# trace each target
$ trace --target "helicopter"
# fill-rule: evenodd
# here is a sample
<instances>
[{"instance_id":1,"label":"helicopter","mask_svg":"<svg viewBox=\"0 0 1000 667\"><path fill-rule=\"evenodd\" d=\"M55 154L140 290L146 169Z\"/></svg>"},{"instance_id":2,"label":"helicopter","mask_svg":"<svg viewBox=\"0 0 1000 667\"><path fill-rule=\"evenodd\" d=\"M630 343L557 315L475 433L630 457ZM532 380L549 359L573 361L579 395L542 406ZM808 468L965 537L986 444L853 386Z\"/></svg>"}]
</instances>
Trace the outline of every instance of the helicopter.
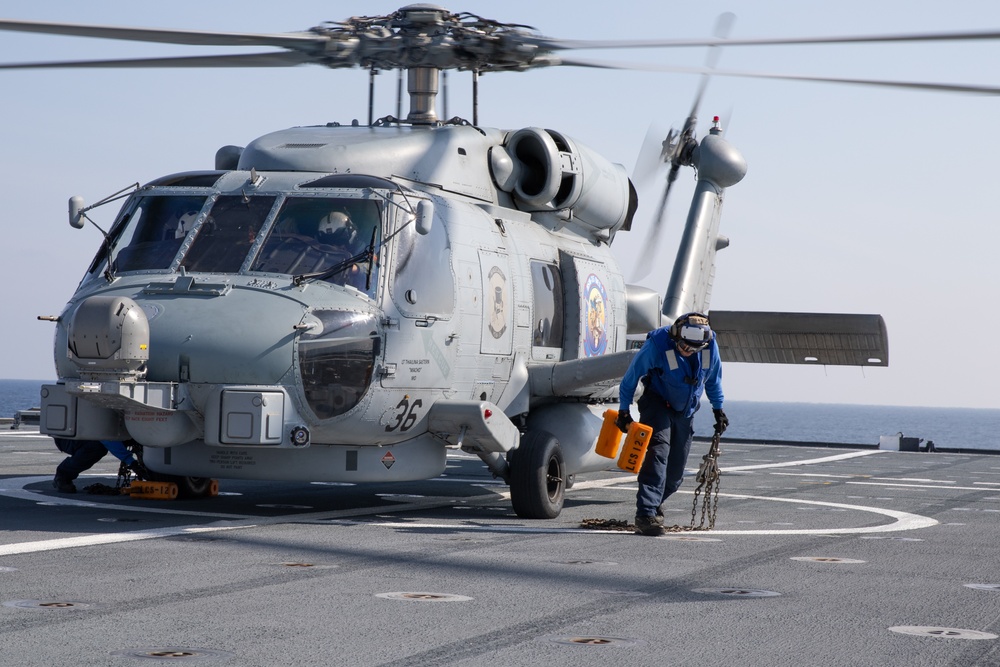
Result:
<instances>
[{"instance_id":1,"label":"helicopter","mask_svg":"<svg viewBox=\"0 0 1000 667\"><path fill-rule=\"evenodd\" d=\"M628 284L611 247L616 235L630 232L639 201L627 171L563 132L535 127L507 130L481 127L475 110L471 121L437 117L440 73L453 69L479 74L558 66L617 67L564 55L589 44L546 38L524 27L417 3L386 16L356 17L298 33L251 35L0 20L2 30L185 44L260 45L281 49L264 54L15 65L3 68L151 66L289 66L312 63L332 68L405 71L410 112L376 119L369 104L369 123L288 128L217 151L214 169L170 174L89 205L77 197L69 201L70 224L82 229L96 206L125 199L75 293L55 322L54 351L59 382L42 386L42 432L56 437L135 441L147 468L199 494L212 477L340 482L398 482L437 477L444 470L449 449L477 454L492 473L509 484L513 508L522 518L554 518L575 476L610 467L594 450L603 410L617 402L617 383L645 333L689 311L709 312L725 362L888 365L886 324L878 315L759 313L709 310L716 252L728 244L719 231L724 193L742 180L747 165L718 122L698 141L695 104L683 129L666 137L659 158L673 173L693 167L699 180L665 292ZM671 46L671 39L606 43L606 47ZM739 42L718 37L689 43L712 46ZM727 75L711 66L699 74Z\"/></svg>"}]
</instances>

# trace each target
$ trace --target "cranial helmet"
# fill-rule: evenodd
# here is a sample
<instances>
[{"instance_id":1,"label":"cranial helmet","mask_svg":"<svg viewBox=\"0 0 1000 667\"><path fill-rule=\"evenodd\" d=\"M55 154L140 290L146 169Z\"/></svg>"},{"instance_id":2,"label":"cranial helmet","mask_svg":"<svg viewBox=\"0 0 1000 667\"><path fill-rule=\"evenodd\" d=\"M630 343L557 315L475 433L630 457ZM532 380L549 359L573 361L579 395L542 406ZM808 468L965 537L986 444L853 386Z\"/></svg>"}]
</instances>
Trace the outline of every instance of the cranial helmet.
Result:
<instances>
[{"instance_id":1,"label":"cranial helmet","mask_svg":"<svg viewBox=\"0 0 1000 667\"><path fill-rule=\"evenodd\" d=\"M700 313L688 313L678 318L670 328L670 335L675 341L684 343L686 347L696 350L704 349L712 339L713 334L709 324L708 317Z\"/></svg>"},{"instance_id":2,"label":"cranial helmet","mask_svg":"<svg viewBox=\"0 0 1000 667\"><path fill-rule=\"evenodd\" d=\"M323 243L349 247L353 246L357 238L358 231L356 226L347 214L339 211L334 211L321 218L318 227L318 239Z\"/></svg>"},{"instance_id":3,"label":"cranial helmet","mask_svg":"<svg viewBox=\"0 0 1000 667\"><path fill-rule=\"evenodd\" d=\"M180 216L174 235L175 238L180 238L184 237L194 224L198 216L199 211L190 211Z\"/></svg>"}]
</instances>

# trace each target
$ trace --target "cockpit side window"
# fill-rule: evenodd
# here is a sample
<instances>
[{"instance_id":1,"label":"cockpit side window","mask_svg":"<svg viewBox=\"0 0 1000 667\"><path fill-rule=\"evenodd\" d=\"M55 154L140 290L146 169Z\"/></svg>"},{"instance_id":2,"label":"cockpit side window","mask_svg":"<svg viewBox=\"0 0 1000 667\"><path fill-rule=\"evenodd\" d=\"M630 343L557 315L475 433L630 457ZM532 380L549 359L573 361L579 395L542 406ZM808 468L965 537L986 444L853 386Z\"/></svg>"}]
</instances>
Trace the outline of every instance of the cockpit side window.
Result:
<instances>
[{"instance_id":1,"label":"cockpit side window","mask_svg":"<svg viewBox=\"0 0 1000 667\"><path fill-rule=\"evenodd\" d=\"M275 196L258 196L228 195L218 197L208 215L197 228L195 238L181 263L188 272L238 273L275 201Z\"/></svg>"},{"instance_id":2,"label":"cockpit side window","mask_svg":"<svg viewBox=\"0 0 1000 667\"><path fill-rule=\"evenodd\" d=\"M250 270L264 272L301 275L321 272L343 264L343 269L324 279L328 282L341 285L350 285L373 296L377 281L378 257L370 262L366 259L353 262L347 261L362 254L374 241L377 254L380 237L380 206L373 200L321 197L288 197L280 209L268 237Z\"/></svg>"},{"instance_id":3,"label":"cockpit side window","mask_svg":"<svg viewBox=\"0 0 1000 667\"><path fill-rule=\"evenodd\" d=\"M112 230L113 258L113 269L117 272L169 269L181 246L186 232L199 214L206 200L206 196L147 196L139 199L131 215L124 224Z\"/></svg>"}]
</instances>

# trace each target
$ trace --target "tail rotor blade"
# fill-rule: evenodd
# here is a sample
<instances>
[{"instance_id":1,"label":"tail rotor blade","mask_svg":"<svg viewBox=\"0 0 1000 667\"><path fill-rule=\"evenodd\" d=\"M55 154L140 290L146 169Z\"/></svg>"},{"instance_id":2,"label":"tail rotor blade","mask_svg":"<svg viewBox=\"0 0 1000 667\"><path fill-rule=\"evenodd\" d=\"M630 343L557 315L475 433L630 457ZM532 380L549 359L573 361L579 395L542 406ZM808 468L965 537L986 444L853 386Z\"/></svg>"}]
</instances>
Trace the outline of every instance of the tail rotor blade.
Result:
<instances>
[{"instance_id":1,"label":"tail rotor blade","mask_svg":"<svg viewBox=\"0 0 1000 667\"><path fill-rule=\"evenodd\" d=\"M680 167L690 165L692 153L697 144L695 136L698 110L710 77L706 71L701 77L692 107L681 132L676 138L672 130L663 144L663 152L660 159L671 164L665 187L633 277L637 281L646 277L651 270L657 251L662 230L665 225L667 201L674 182L676 181ZM714 38L723 39L727 37L735 20L734 14L728 12L721 14L717 19L713 32ZM716 45L712 45L706 58L706 69L710 70L714 68L718 60L721 49ZM641 150L640 158L644 157Z\"/></svg>"},{"instance_id":2,"label":"tail rotor blade","mask_svg":"<svg viewBox=\"0 0 1000 667\"><path fill-rule=\"evenodd\" d=\"M648 184L667 160L664 154L666 142L661 139L664 135L657 123L653 122L649 126L640 148L632 174L632 180L638 190L642 190L644 185ZM671 137L668 133L667 139L668 143Z\"/></svg>"},{"instance_id":3,"label":"tail rotor blade","mask_svg":"<svg viewBox=\"0 0 1000 667\"><path fill-rule=\"evenodd\" d=\"M633 274L633 281L643 280L651 272L657 253L662 231L665 226L666 206L672 186L677 177L679 167L672 166L668 174L665 187L649 232Z\"/></svg>"},{"instance_id":4,"label":"tail rotor blade","mask_svg":"<svg viewBox=\"0 0 1000 667\"><path fill-rule=\"evenodd\" d=\"M713 32L713 37L720 39L726 39L730 33L736 17L732 12L725 12L717 17L716 23ZM695 118L710 77L709 73L705 73L701 77L696 95L689 118L690 121ZM708 48L705 65L705 70L712 70L716 68L721 52L720 45L713 45Z\"/></svg>"}]
</instances>

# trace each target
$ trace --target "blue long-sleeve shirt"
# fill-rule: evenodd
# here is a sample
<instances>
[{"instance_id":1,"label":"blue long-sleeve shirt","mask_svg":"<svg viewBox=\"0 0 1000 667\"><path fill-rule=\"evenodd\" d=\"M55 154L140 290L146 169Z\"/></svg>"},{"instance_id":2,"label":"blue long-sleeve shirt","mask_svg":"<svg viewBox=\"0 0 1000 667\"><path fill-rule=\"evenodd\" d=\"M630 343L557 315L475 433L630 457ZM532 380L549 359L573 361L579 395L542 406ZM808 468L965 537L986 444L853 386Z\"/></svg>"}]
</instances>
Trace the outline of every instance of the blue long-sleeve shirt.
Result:
<instances>
[{"instance_id":1,"label":"blue long-sleeve shirt","mask_svg":"<svg viewBox=\"0 0 1000 667\"><path fill-rule=\"evenodd\" d=\"M702 394L706 393L714 409L722 409L724 400L721 382L722 373L720 356L714 335L708 346L703 350L685 357L676 350L676 344L664 328L651 333L638 353L633 359L619 386L620 411L628 410L633 400L638 383L642 377L648 377L647 391L654 391L667 401L673 409L690 418L698 409Z\"/></svg>"},{"instance_id":2,"label":"blue long-sleeve shirt","mask_svg":"<svg viewBox=\"0 0 1000 667\"><path fill-rule=\"evenodd\" d=\"M101 444L112 454L127 465L130 465L135 461L132 455L121 441L108 440L102 440Z\"/></svg>"}]
</instances>

